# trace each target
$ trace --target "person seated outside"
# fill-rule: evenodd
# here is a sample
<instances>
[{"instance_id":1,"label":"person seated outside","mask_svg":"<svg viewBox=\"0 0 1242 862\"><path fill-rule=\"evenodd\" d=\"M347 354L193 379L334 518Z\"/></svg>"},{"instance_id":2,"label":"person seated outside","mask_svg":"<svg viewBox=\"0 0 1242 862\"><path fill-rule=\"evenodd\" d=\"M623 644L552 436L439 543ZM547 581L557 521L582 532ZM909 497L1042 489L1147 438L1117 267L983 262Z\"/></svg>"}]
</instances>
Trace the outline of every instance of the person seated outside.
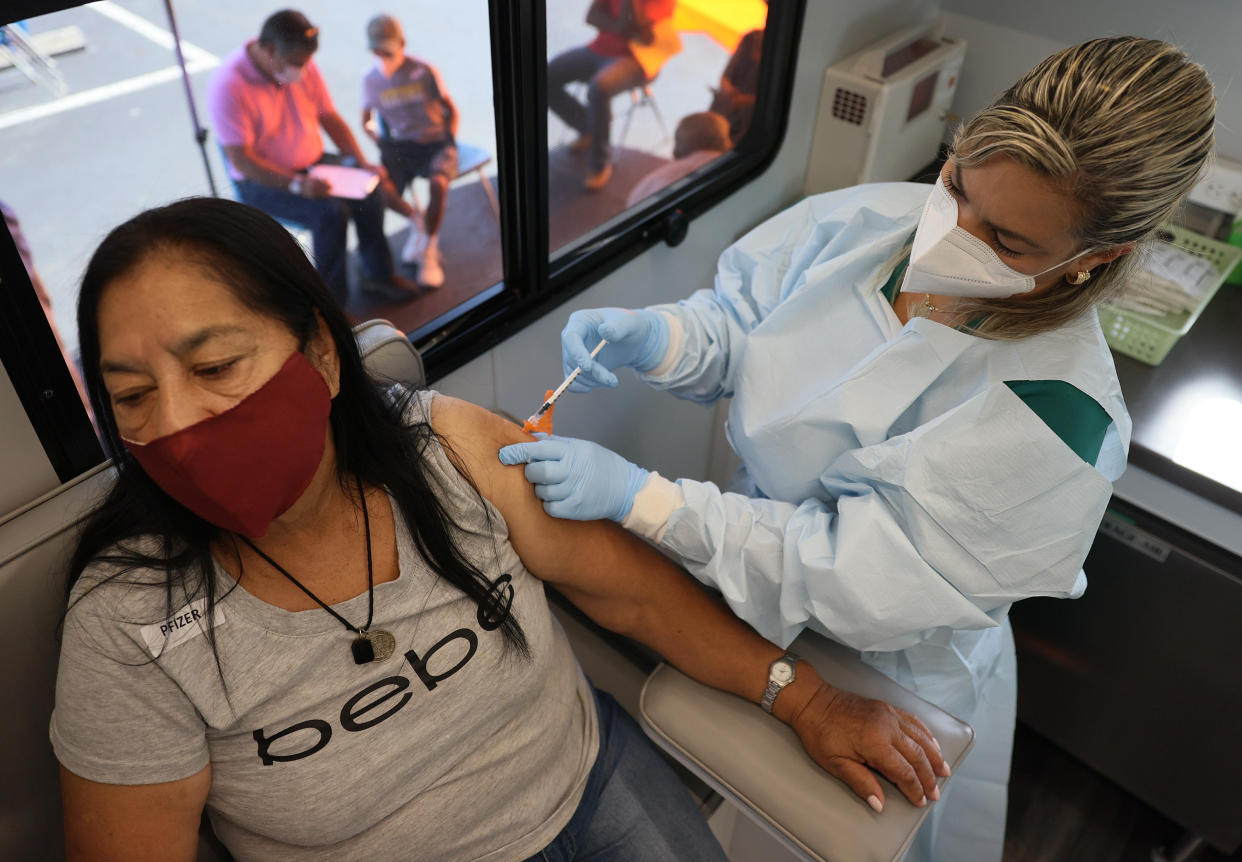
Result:
<instances>
[{"instance_id":1,"label":"person seated outside","mask_svg":"<svg viewBox=\"0 0 1242 862\"><path fill-rule=\"evenodd\" d=\"M78 316L86 379L117 467L116 483L86 522L72 560L51 735L60 762L68 859L192 860L204 807L219 838L237 859L346 859L509 860L582 857L650 861L725 860L695 803L629 716L587 680L549 610L542 583L552 584L598 623L644 642L696 679L759 703L780 648L762 639L650 546L609 522L577 523L548 517L519 469L499 464L498 446L534 438L483 408L440 395L381 384L368 376L346 319L292 238L265 214L233 201L195 197L140 214L111 232L92 257L83 279ZM818 762L879 808L885 791L866 764L878 769L918 805L940 798L935 777L949 773L923 723L906 713L833 687L802 662L771 705Z\"/></svg>"},{"instance_id":2,"label":"person seated outside","mask_svg":"<svg viewBox=\"0 0 1242 862\"><path fill-rule=\"evenodd\" d=\"M727 122L721 115L711 112L699 112L685 116L679 122L674 135L674 160L654 170L639 180L627 197L626 206L631 207L732 149Z\"/></svg>"},{"instance_id":3,"label":"person seated outside","mask_svg":"<svg viewBox=\"0 0 1242 862\"><path fill-rule=\"evenodd\" d=\"M722 74L719 87L715 89L712 102L709 110L723 115L728 121L731 140L736 143L742 139L748 129L753 115L756 98L764 32L757 29L744 35Z\"/></svg>"},{"instance_id":4,"label":"person seated outside","mask_svg":"<svg viewBox=\"0 0 1242 862\"><path fill-rule=\"evenodd\" d=\"M427 177L430 189L429 202L424 216L412 219L402 258L405 263L419 265L418 283L431 289L443 285L444 276L437 238L444 214L449 183L456 176L458 163L456 142L459 114L436 67L405 53L405 40L400 23L391 15L383 14L373 17L367 27L368 47L377 60L362 81L362 126L379 147L382 162L399 196L415 177ZM387 133L381 136L374 114L381 120Z\"/></svg>"},{"instance_id":5,"label":"person seated outside","mask_svg":"<svg viewBox=\"0 0 1242 862\"><path fill-rule=\"evenodd\" d=\"M580 134L570 149L576 152L589 152L589 171L582 186L589 191L597 191L605 187L612 175L610 138L611 134L611 100L616 95L644 84L650 79L631 51L630 42L649 44L655 39L653 26L656 22L672 16L676 0L593 0L585 20L600 32L590 44L562 52L549 62L547 70L547 106L564 122ZM585 106L567 92L566 85L573 81L588 81L587 102Z\"/></svg>"},{"instance_id":6,"label":"person seated outside","mask_svg":"<svg viewBox=\"0 0 1242 862\"><path fill-rule=\"evenodd\" d=\"M223 61L209 79L207 96L208 110L241 200L275 217L306 226L311 232L315 264L342 308L349 302L346 243L349 218L355 222L362 268L366 277L361 290L383 299L408 300L418 296L417 285L397 274L383 228L384 201L379 187L362 199L335 198L326 182L306 173L316 163L352 163L384 176L384 168L369 164L335 105L312 57L318 46L318 31L301 12L286 9L273 14L263 23L258 39L246 43ZM327 132L342 155L325 153L320 128Z\"/></svg>"}]
</instances>

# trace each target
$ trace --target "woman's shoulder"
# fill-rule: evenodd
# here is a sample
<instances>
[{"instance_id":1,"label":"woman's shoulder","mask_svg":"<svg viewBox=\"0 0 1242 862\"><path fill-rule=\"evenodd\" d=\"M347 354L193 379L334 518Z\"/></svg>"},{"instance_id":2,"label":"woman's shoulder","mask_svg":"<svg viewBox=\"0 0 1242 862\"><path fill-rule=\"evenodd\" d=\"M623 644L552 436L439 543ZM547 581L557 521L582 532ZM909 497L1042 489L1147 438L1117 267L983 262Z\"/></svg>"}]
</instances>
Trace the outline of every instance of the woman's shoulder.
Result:
<instances>
[{"instance_id":1,"label":"woman's shoulder","mask_svg":"<svg viewBox=\"0 0 1242 862\"><path fill-rule=\"evenodd\" d=\"M166 544L157 537L143 535L120 541L97 554L84 568L70 589L63 619L62 652L100 654L126 663L150 659L143 646L146 630L168 620L171 605L189 607L205 601L206 585L200 576L177 577L162 561L169 559Z\"/></svg>"},{"instance_id":2,"label":"woman's shoulder","mask_svg":"<svg viewBox=\"0 0 1242 862\"><path fill-rule=\"evenodd\" d=\"M1063 380L1097 394L1121 395L1113 357L1094 309L1090 309L1075 319L1053 329L1009 342L1001 342L1018 354L1031 379L1049 378Z\"/></svg>"},{"instance_id":3,"label":"woman's shoulder","mask_svg":"<svg viewBox=\"0 0 1242 862\"><path fill-rule=\"evenodd\" d=\"M425 435L421 451L423 464L448 500L458 509L478 499L478 493L493 504L497 480L505 469L496 454L503 445L534 439L513 421L470 402L431 390L394 390L389 394L398 400L408 425L424 425L431 432Z\"/></svg>"},{"instance_id":4,"label":"woman's shoulder","mask_svg":"<svg viewBox=\"0 0 1242 862\"><path fill-rule=\"evenodd\" d=\"M431 391L422 393L428 421L442 444L449 450L449 457L458 468L466 467L472 476L478 474L485 477L504 468L496 454L501 446L533 439L513 421L468 401Z\"/></svg>"},{"instance_id":5,"label":"woman's shoulder","mask_svg":"<svg viewBox=\"0 0 1242 862\"><path fill-rule=\"evenodd\" d=\"M168 586L175 580L183 582L196 579L173 578L170 560L177 551L157 536L140 535L121 540L102 550L86 564L69 590L67 608L70 613L80 612L93 617L108 618L122 617L132 619L154 612L157 616L162 613L168 599Z\"/></svg>"},{"instance_id":6,"label":"woman's shoulder","mask_svg":"<svg viewBox=\"0 0 1242 862\"><path fill-rule=\"evenodd\" d=\"M461 449L468 451L500 441L499 445L530 439L515 421L468 401L425 388L416 389L395 384L387 390L387 396L400 408L407 425L428 425L442 444L454 451Z\"/></svg>"},{"instance_id":7,"label":"woman's shoulder","mask_svg":"<svg viewBox=\"0 0 1242 862\"><path fill-rule=\"evenodd\" d=\"M1090 450L1090 456L1084 455L1084 460L1097 465L1110 479L1115 478L1113 464L1123 463L1130 435L1130 420L1113 359L1094 310L1089 310L1078 318L1054 329L1012 341L982 341L984 350L992 354L1007 353L1014 361L994 362L995 368L1007 370L993 385L1006 385L1032 410L1033 414L1080 454ZM1089 446L1076 446L1069 437L1089 432L1092 442ZM1113 426L1117 434L1106 437L1109 426Z\"/></svg>"},{"instance_id":8,"label":"woman's shoulder","mask_svg":"<svg viewBox=\"0 0 1242 862\"><path fill-rule=\"evenodd\" d=\"M410 425L427 423L429 419L430 404L435 393L431 390L424 388L418 388L398 383L394 383L384 388L384 396L401 411L406 423Z\"/></svg>"}]
</instances>

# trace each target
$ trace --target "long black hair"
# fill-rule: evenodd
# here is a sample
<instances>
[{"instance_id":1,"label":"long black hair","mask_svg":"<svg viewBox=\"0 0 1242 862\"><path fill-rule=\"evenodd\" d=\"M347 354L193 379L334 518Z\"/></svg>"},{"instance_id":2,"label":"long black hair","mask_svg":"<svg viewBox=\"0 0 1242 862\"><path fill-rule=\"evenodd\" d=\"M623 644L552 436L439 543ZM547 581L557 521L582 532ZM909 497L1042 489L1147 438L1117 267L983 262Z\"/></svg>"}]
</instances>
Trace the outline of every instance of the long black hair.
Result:
<instances>
[{"instance_id":1,"label":"long black hair","mask_svg":"<svg viewBox=\"0 0 1242 862\"><path fill-rule=\"evenodd\" d=\"M117 478L109 493L87 519L69 566L69 593L88 566L101 563L111 572L101 583L131 571L155 574L138 582L165 589L170 614L177 599L206 597L208 621L218 599L210 544L225 532L182 506L152 481L122 444L100 369L98 311L101 297L110 284L156 253L183 255L190 265L207 267L249 309L283 323L304 347L315 333L322 318L339 354L340 391L332 402L330 420L337 456L338 480L351 496L356 481L387 488L396 501L422 558L438 574L479 604L479 614L495 617L497 599L490 580L459 548L452 516L441 505L423 459L428 446L439 440L427 422L410 423L407 410L414 393L408 390L397 397L367 376L348 320L297 243L284 228L260 210L218 198L190 198L141 213L110 232L92 256L83 277L78 303L78 324L83 371L105 446L116 460ZM501 627L506 643L524 656L530 654L523 630L510 612ZM214 628L207 631L219 667Z\"/></svg>"}]
</instances>

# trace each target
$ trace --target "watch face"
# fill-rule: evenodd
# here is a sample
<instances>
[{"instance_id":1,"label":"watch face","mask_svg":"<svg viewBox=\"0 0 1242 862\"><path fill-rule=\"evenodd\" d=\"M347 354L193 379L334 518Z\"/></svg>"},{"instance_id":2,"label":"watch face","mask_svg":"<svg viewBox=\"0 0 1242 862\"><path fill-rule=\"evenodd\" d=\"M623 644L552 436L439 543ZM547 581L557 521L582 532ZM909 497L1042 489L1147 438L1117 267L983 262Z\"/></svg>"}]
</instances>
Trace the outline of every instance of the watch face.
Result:
<instances>
[{"instance_id":1,"label":"watch face","mask_svg":"<svg viewBox=\"0 0 1242 862\"><path fill-rule=\"evenodd\" d=\"M778 661L771 666L770 672L772 679L781 684L786 684L794 678L794 669L788 662L782 661Z\"/></svg>"}]
</instances>

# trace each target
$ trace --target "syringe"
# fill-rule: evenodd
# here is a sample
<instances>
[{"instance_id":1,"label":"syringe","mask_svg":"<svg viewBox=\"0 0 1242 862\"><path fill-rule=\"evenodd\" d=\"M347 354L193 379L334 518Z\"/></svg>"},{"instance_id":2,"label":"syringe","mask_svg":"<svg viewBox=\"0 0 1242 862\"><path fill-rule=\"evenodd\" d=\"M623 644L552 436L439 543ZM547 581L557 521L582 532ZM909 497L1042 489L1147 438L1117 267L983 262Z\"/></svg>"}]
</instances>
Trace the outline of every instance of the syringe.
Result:
<instances>
[{"instance_id":1,"label":"syringe","mask_svg":"<svg viewBox=\"0 0 1242 862\"><path fill-rule=\"evenodd\" d=\"M541 419L580 374L583 368L578 365L565 379L546 399L537 411L528 418L524 426L529 430L538 425ZM608 342L602 339L597 346L590 352L590 358L594 359Z\"/></svg>"}]
</instances>

